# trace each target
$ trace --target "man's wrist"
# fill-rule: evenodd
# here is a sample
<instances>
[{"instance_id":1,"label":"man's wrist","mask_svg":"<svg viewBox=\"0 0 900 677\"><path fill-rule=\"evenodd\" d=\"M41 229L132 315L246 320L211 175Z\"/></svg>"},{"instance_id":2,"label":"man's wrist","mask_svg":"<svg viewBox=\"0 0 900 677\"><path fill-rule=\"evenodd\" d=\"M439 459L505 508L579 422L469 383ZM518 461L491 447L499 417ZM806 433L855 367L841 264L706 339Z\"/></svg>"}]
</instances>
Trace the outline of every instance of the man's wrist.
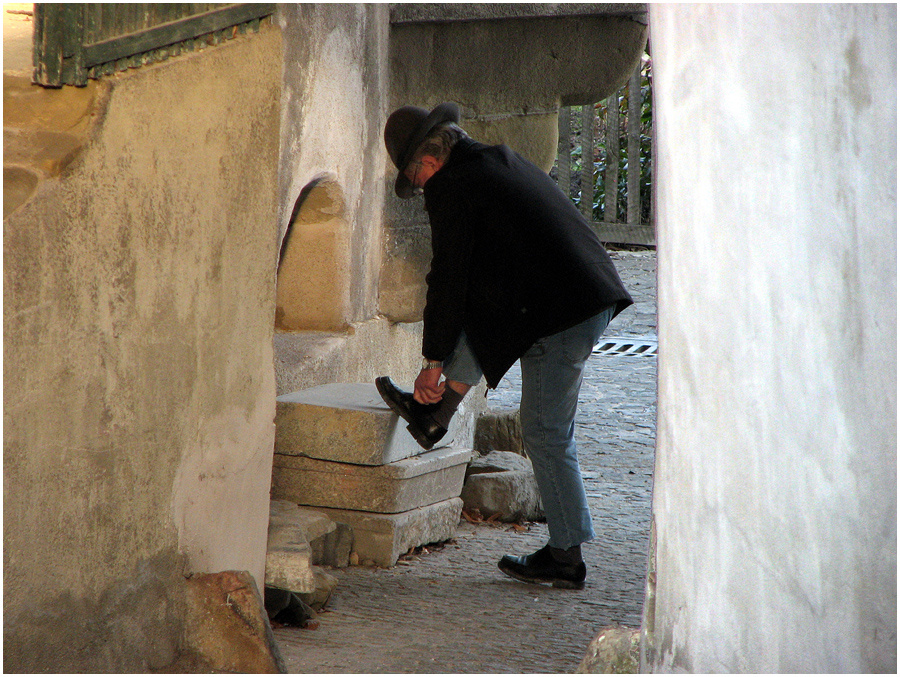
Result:
<instances>
[{"instance_id":1,"label":"man's wrist","mask_svg":"<svg viewBox=\"0 0 900 677\"><path fill-rule=\"evenodd\" d=\"M435 369L439 369L443 367L443 362L441 361L430 360L426 358L423 358L422 366L421 369L424 370Z\"/></svg>"}]
</instances>

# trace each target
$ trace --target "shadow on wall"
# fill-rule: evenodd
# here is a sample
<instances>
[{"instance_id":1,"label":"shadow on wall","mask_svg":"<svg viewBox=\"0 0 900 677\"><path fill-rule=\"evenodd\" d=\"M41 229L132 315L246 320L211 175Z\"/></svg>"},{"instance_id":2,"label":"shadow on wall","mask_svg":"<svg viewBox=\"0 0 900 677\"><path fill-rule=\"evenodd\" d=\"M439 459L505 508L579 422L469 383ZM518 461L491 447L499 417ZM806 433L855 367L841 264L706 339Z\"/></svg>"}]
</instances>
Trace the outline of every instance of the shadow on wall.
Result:
<instances>
[{"instance_id":1,"label":"shadow on wall","mask_svg":"<svg viewBox=\"0 0 900 677\"><path fill-rule=\"evenodd\" d=\"M282 331L316 330L321 331L343 331L347 329L350 297L350 257L348 228L343 190L332 175L323 175L314 179L302 189L296 201L280 250L277 279L275 328Z\"/></svg>"}]
</instances>

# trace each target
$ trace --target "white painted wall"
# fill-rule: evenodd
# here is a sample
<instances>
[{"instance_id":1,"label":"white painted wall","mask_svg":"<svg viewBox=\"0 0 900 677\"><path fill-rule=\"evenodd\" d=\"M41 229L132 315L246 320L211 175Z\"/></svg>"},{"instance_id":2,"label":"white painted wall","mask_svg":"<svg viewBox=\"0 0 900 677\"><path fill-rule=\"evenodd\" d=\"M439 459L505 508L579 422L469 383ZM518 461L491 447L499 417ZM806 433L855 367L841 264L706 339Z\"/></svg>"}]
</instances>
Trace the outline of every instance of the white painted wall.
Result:
<instances>
[{"instance_id":1,"label":"white painted wall","mask_svg":"<svg viewBox=\"0 0 900 677\"><path fill-rule=\"evenodd\" d=\"M654 5L650 7L657 135L659 290L659 408L657 462L653 508L655 540L644 625L644 669L659 671L842 672L896 671L896 235L896 7L892 5Z\"/></svg>"}]
</instances>

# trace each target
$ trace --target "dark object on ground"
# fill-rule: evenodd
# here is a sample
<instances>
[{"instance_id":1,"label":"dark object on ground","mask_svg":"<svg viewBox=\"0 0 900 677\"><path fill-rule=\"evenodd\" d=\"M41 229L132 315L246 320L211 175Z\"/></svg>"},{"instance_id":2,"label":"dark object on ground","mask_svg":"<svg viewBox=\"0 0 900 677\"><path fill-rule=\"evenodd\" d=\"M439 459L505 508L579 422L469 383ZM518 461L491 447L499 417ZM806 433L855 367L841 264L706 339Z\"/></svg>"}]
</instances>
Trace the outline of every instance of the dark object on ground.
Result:
<instances>
[{"instance_id":1,"label":"dark object on ground","mask_svg":"<svg viewBox=\"0 0 900 677\"><path fill-rule=\"evenodd\" d=\"M266 611L271 621L283 625L305 627L308 622L316 618L316 612L302 600L298 594L290 591L266 586L264 601Z\"/></svg>"}]
</instances>

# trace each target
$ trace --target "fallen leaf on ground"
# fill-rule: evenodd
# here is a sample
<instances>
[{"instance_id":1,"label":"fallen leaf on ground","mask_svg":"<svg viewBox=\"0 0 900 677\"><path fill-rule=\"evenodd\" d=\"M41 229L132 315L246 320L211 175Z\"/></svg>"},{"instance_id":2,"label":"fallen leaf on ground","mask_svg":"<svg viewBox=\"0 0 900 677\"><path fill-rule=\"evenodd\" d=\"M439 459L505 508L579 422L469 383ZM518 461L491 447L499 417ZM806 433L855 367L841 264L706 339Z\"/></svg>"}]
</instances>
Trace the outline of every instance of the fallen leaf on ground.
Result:
<instances>
[{"instance_id":1,"label":"fallen leaf on ground","mask_svg":"<svg viewBox=\"0 0 900 677\"><path fill-rule=\"evenodd\" d=\"M463 508L462 513L463 518L468 522L472 524L477 524L483 522L484 520L479 510L477 509L468 510Z\"/></svg>"}]
</instances>

